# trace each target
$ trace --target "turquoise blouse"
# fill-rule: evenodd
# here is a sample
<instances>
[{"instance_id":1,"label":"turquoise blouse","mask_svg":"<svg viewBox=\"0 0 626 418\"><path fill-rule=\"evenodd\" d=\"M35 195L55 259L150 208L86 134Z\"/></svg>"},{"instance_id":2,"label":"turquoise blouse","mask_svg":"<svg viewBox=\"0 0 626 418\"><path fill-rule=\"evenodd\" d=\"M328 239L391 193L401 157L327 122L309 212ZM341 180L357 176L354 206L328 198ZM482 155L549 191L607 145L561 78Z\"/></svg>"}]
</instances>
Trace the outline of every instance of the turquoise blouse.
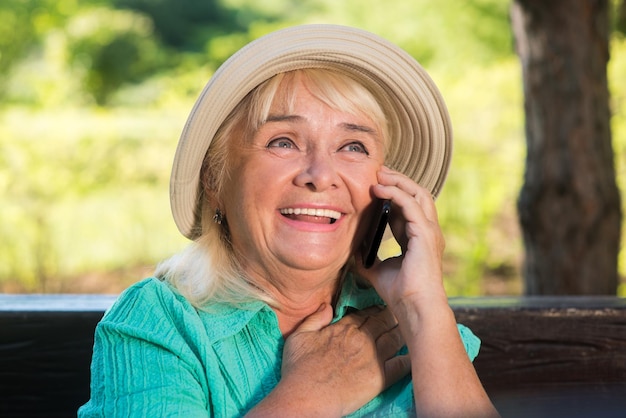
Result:
<instances>
[{"instance_id":1,"label":"turquoise blouse","mask_svg":"<svg viewBox=\"0 0 626 418\"><path fill-rule=\"evenodd\" d=\"M238 308L225 304L212 304L205 310L198 310L166 283L156 278L150 278L137 283L122 293L97 326L91 372L91 399L79 409L78 417L240 417L251 409L273 389L279 381L284 340L279 329L276 315L268 305L262 302L252 302ZM350 416L356 417L373 416L414 416L415 412L411 380L407 376ZM362 309L382 302L374 290L359 288L349 275L343 287L334 320L341 319L351 308ZM478 353L480 341L467 327L457 325L468 355L473 360Z\"/></svg>"}]
</instances>

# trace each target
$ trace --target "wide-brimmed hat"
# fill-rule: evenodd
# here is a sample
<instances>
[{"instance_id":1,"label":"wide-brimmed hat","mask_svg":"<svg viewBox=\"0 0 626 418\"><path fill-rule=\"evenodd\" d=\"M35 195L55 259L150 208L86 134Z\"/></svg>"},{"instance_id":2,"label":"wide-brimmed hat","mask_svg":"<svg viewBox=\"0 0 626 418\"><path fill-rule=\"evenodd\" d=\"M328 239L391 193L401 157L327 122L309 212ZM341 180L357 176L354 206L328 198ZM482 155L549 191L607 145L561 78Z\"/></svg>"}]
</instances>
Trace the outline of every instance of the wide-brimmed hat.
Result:
<instances>
[{"instance_id":1,"label":"wide-brimmed hat","mask_svg":"<svg viewBox=\"0 0 626 418\"><path fill-rule=\"evenodd\" d=\"M224 62L205 86L190 114L178 144L170 181L170 200L174 219L181 233L191 239L197 238L200 232L199 217L201 206L199 188L201 166L207 151L218 128L241 100L258 85L279 73L306 68L332 69L356 79L368 89L380 103L388 119L390 138L385 164L407 175L437 196L445 180L451 158L452 142L452 130L449 115L440 92L428 74L408 53L392 43L372 33L359 29L336 25L316 24L291 27L268 34L246 45Z\"/></svg>"}]
</instances>

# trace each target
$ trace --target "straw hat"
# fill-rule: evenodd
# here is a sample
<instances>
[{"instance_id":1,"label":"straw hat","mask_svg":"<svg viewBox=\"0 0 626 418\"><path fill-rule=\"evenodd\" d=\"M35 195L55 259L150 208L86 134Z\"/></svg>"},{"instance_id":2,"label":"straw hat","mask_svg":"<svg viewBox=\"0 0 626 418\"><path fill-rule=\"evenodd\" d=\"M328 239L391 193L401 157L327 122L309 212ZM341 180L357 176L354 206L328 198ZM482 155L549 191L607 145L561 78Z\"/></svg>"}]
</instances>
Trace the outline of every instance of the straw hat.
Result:
<instances>
[{"instance_id":1,"label":"straw hat","mask_svg":"<svg viewBox=\"0 0 626 418\"><path fill-rule=\"evenodd\" d=\"M342 26L321 24L296 26L271 33L248 44L228 59L215 73L203 90L192 109L178 144L170 180L170 200L174 219L181 233L191 239L196 239L200 230L198 221L201 205L199 201L199 179L203 159L218 128L233 109L248 93L261 83L279 73L304 68L323 68L335 70L354 78L370 90L380 103L388 118L391 142L385 164L407 175L437 196L444 182L450 162L452 145L452 130L449 115L440 92L423 68L406 52L390 42L364 30Z\"/></svg>"}]
</instances>

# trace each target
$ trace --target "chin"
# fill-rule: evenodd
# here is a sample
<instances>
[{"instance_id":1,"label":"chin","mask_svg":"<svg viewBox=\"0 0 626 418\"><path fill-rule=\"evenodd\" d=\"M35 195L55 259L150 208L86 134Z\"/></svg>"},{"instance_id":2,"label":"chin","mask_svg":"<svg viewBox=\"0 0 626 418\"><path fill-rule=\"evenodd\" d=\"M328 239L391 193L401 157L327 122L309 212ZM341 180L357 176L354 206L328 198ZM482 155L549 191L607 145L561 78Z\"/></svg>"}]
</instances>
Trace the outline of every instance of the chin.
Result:
<instances>
[{"instance_id":1,"label":"chin","mask_svg":"<svg viewBox=\"0 0 626 418\"><path fill-rule=\"evenodd\" d=\"M327 269L336 266L338 272L346 263L349 257L336 257L339 255L335 252L331 254L326 253L322 254L308 254L304 257L301 256L293 258L291 264L294 268L305 271L310 271Z\"/></svg>"}]
</instances>

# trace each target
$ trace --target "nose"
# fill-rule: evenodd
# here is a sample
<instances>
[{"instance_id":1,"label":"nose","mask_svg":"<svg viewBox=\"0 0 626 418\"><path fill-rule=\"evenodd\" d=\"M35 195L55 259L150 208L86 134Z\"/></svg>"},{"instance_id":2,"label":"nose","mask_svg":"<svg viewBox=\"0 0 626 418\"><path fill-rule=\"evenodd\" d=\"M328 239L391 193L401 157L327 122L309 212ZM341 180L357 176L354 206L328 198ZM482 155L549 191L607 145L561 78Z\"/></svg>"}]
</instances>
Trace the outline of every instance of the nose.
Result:
<instances>
[{"instance_id":1,"label":"nose","mask_svg":"<svg viewBox=\"0 0 626 418\"><path fill-rule=\"evenodd\" d=\"M296 185L300 187L306 187L317 192L323 191L337 186L339 177L336 166L333 162L332 156L322 152L312 152L306 156L303 162L303 168L294 180Z\"/></svg>"}]
</instances>

